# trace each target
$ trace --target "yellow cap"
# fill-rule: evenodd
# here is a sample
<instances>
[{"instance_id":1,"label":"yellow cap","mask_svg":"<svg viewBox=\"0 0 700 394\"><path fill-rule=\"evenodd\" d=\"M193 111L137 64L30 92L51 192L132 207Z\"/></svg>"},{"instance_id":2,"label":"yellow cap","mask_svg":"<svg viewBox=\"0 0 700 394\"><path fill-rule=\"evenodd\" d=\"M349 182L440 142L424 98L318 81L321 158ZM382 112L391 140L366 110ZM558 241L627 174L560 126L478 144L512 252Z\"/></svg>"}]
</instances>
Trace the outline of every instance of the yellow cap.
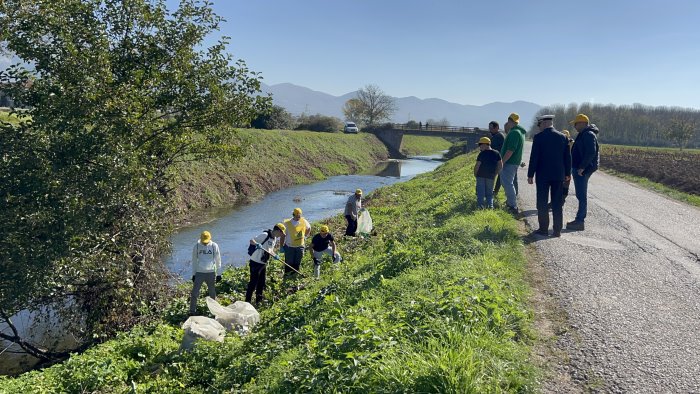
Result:
<instances>
[{"instance_id":1,"label":"yellow cap","mask_svg":"<svg viewBox=\"0 0 700 394\"><path fill-rule=\"evenodd\" d=\"M284 234L286 234L286 228L284 224L282 223L277 223L275 226L275 228L279 230Z\"/></svg>"},{"instance_id":2,"label":"yellow cap","mask_svg":"<svg viewBox=\"0 0 700 394\"><path fill-rule=\"evenodd\" d=\"M562 133L568 138L570 138L570 132L567 130L562 130Z\"/></svg>"},{"instance_id":3,"label":"yellow cap","mask_svg":"<svg viewBox=\"0 0 700 394\"><path fill-rule=\"evenodd\" d=\"M490 138L486 137L481 137L478 142L477 145L486 144L490 145L491 143L491 142Z\"/></svg>"},{"instance_id":4,"label":"yellow cap","mask_svg":"<svg viewBox=\"0 0 700 394\"><path fill-rule=\"evenodd\" d=\"M302 213L302 212L301 208L294 208L293 213L293 215L301 215Z\"/></svg>"},{"instance_id":5,"label":"yellow cap","mask_svg":"<svg viewBox=\"0 0 700 394\"><path fill-rule=\"evenodd\" d=\"M329 227L326 225L322 225L320 228L320 232L323 233L328 233L329 231Z\"/></svg>"},{"instance_id":6,"label":"yellow cap","mask_svg":"<svg viewBox=\"0 0 700 394\"><path fill-rule=\"evenodd\" d=\"M590 122L588 116L587 116L584 114L580 114L576 115L575 119L569 122L571 124L575 124L580 122L584 122L587 124L591 123Z\"/></svg>"},{"instance_id":7,"label":"yellow cap","mask_svg":"<svg viewBox=\"0 0 700 394\"><path fill-rule=\"evenodd\" d=\"M211 240L211 236L210 232L206 231L203 231L200 236L200 239L201 243L206 244L208 244Z\"/></svg>"},{"instance_id":8,"label":"yellow cap","mask_svg":"<svg viewBox=\"0 0 700 394\"><path fill-rule=\"evenodd\" d=\"M520 115L516 113L511 113L508 118L509 119L515 122L515 123L519 123Z\"/></svg>"},{"instance_id":9,"label":"yellow cap","mask_svg":"<svg viewBox=\"0 0 700 394\"><path fill-rule=\"evenodd\" d=\"M363 194L362 190L358 188L357 190L356 188L355 194L363 195L361 194Z\"/></svg>"}]
</instances>

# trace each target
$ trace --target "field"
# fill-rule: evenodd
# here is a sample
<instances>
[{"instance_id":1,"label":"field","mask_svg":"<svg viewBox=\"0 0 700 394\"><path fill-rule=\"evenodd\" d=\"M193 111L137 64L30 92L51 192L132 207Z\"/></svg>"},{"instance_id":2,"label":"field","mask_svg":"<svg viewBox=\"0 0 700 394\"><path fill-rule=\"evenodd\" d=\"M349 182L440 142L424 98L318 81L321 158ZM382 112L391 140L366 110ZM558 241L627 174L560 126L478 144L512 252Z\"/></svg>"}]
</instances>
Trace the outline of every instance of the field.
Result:
<instances>
[{"instance_id":1,"label":"field","mask_svg":"<svg viewBox=\"0 0 700 394\"><path fill-rule=\"evenodd\" d=\"M657 148L649 148L609 145L601 145L601 168L648 179L648 180L691 195L700 196L700 150L685 150Z\"/></svg>"}]
</instances>

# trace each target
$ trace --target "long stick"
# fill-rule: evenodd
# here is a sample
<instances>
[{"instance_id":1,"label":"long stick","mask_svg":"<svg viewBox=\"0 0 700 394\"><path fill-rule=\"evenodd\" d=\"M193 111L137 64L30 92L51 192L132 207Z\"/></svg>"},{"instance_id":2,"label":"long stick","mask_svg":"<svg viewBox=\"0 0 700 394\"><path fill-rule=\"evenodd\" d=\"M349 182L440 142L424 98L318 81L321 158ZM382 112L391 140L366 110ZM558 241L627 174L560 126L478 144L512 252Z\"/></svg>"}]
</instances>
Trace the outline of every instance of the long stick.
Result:
<instances>
[{"instance_id":1,"label":"long stick","mask_svg":"<svg viewBox=\"0 0 700 394\"><path fill-rule=\"evenodd\" d=\"M272 253L261 247L260 249L261 249L267 253L274 259L280 262L288 267L294 271L299 274L303 277L306 277L306 275L305 275L288 264L284 261L283 261L276 255Z\"/></svg>"}]
</instances>

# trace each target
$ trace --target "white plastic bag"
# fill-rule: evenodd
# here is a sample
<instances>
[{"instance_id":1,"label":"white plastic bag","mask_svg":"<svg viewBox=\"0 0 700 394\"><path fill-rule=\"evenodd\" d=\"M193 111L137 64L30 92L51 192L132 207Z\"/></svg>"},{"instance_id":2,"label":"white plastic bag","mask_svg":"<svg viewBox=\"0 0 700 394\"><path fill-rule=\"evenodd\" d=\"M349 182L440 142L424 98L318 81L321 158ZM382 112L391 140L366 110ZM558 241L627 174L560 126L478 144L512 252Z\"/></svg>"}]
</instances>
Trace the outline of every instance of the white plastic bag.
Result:
<instances>
[{"instance_id":1,"label":"white plastic bag","mask_svg":"<svg viewBox=\"0 0 700 394\"><path fill-rule=\"evenodd\" d=\"M191 350L198 339L220 342L224 341L226 330L220 323L213 319L203 316L191 316L183 324L184 334L180 349L186 351Z\"/></svg>"},{"instance_id":2,"label":"white plastic bag","mask_svg":"<svg viewBox=\"0 0 700 394\"><path fill-rule=\"evenodd\" d=\"M207 296L206 303L211 313L216 316L216 320L228 330L237 330L242 333L246 333L256 325L260 320L260 316L256 309L248 302L241 301L237 301L233 304L226 307L221 306L217 301Z\"/></svg>"},{"instance_id":3,"label":"white plastic bag","mask_svg":"<svg viewBox=\"0 0 700 394\"><path fill-rule=\"evenodd\" d=\"M363 208L359 213L357 229L357 233L361 235L368 235L372 233L373 227L372 219L370 215L368 210Z\"/></svg>"}]
</instances>

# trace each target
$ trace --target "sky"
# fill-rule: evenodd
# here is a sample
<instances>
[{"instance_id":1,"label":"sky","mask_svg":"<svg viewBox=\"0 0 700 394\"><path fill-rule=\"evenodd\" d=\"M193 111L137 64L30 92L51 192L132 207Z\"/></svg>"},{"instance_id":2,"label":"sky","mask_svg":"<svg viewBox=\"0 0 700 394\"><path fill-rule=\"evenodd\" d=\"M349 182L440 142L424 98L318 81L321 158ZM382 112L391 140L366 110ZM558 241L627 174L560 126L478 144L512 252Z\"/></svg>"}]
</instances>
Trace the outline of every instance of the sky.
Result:
<instances>
[{"instance_id":1,"label":"sky","mask_svg":"<svg viewBox=\"0 0 700 394\"><path fill-rule=\"evenodd\" d=\"M376 84L389 95L399 97L439 98L462 104L482 105L490 102L524 100L544 105L589 102L597 103L663 105L700 108L700 27L700 0L607 0L603 1L495 0L486 1L440 0L366 0L344 1L322 0L213 0L213 9L227 20L221 26L221 33L232 38L229 49L235 58L243 58L252 70L261 72L266 84L291 83L338 96L358 89L368 84ZM178 5L176 0L167 0L170 6Z\"/></svg>"},{"instance_id":2,"label":"sky","mask_svg":"<svg viewBox=\"0 0 700 394\"><path fill-rule=\"evenodd\" d=\"M700 0L596 0L592 1L546 0L429 0L211 0L216 13L225 18L219 34L230 37L229 52L237 59L243 59L252 70L261 72L266 84L291 83L338 96L354 91L368 84L375 84L392 97L438 98L462 104L482 105L492 102L530 101L541 105L592 102L596 103L661 105L700 108L700 27ZM165 0L171 10L178 6L178 0ZM10 63L0 52L0 67Z\"/></svg>"}]
</instances>

